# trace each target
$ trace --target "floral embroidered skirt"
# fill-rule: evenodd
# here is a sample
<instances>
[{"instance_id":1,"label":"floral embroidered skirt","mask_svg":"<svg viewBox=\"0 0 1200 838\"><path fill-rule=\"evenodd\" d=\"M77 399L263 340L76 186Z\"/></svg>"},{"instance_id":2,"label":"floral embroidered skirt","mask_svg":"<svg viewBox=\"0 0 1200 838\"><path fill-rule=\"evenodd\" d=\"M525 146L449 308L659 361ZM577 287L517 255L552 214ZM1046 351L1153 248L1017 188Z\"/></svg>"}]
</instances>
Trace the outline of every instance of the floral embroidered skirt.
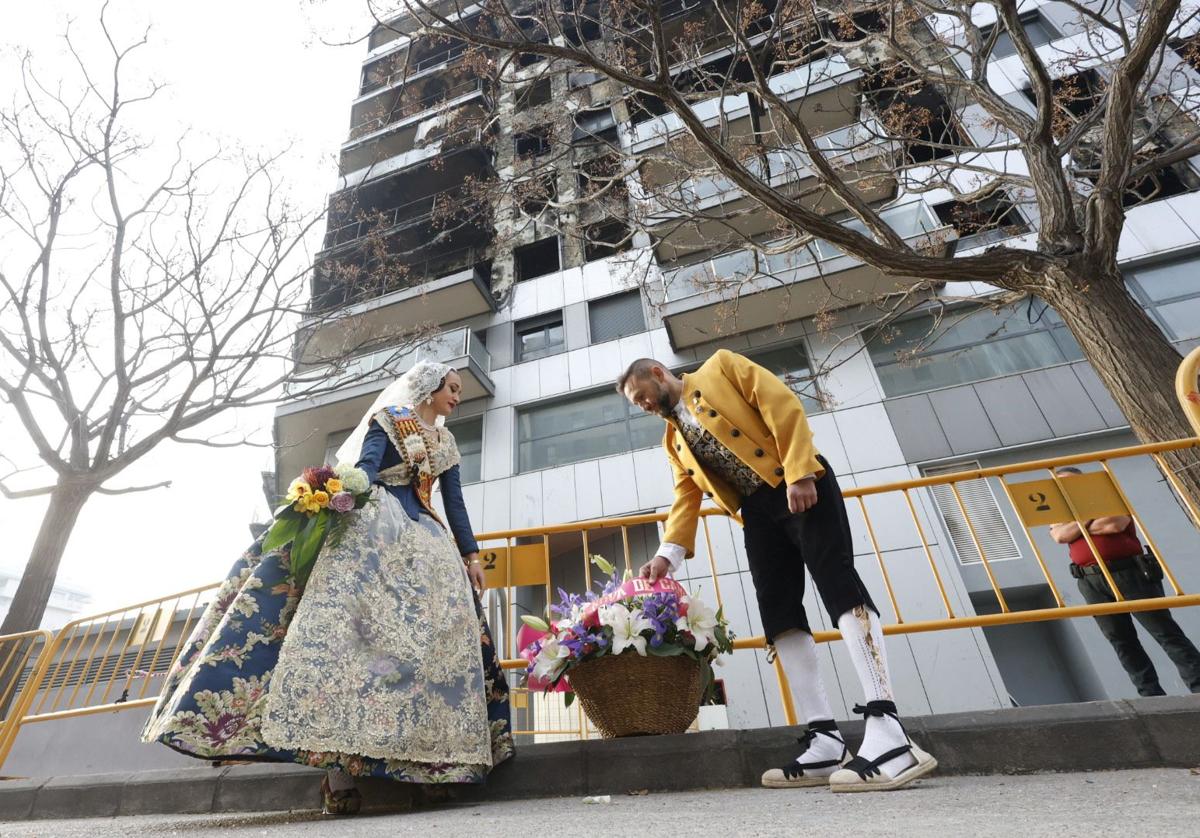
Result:
<instances>
[{"instance_id":1,"label":"floral embroidered skirt","mask_svg":"<svg viewBox=\"0 0 1200 838\"><path fill-rule=\"evenodd\" d=\"M337 543L324 546L303 594L292 585L285 551L262 555L258 542L237 562L186 645L143 732L143 741L157 741L197 758L295 762L365 776L420 783L479 783L494 766L513 755L507 683L496 658L490 633L451 538L426 515L414 523L390 494L377 488L375 502L360 510Z\"/></svg>"}]
</instances>

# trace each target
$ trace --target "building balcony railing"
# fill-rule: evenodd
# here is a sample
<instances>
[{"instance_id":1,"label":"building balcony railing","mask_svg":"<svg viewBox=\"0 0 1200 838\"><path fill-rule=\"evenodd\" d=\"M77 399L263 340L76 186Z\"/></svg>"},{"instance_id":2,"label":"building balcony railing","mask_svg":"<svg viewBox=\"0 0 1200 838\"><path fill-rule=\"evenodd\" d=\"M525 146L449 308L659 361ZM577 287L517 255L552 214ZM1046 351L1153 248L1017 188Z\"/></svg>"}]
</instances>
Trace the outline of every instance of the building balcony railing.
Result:
<instances>
[{"instance_id":1,"label":"building balcony railing","mask_svg":"<svg viewBox=\"0 0 1200 838\"><path fill-rule=\"evenodd\" d=\"M452 219L469 214L469 203L472 199L461 186L427 195L392 207L363 209L359 211L360 218L327 229L322 250L326 251L348 245L371 234L388 235L396 231L445 218L449 224Z\"/></svg>"},{"instance_id":2,"label":"building balcony railing","mask_svg":"<svg viewBox=\"0 0 1200 838\"><path fill-rule=\"evenodd\" d=\"M772 77L766 81L771 90L787 103L795 103L816 115L814 123L828 122L840 114L848 115L855 113L857 96L839 97L839 89L861 78L862 71L851 66L843 56L835 55L817 60ZM710 128L723 120L731 124L750 117L749 95L742 93L737 95L717 96L691 105L693 112ZM666 143L669 139L685 130L681 118L673 113L666 113L632 127L631 151L641 153Z\"/></svg>"},{"instance_id":3,"label":"building balcony railing","mask_svg":"<svg viewBox=\"0 0 1200 838\"><path fill-rule=\"evenodd\" d=\"M495 386L490 376L491 357L479 337L469 328L461 327L446 331L408 347L385 346L334 365L313 364L301 367L300 372L306 379L317 381L346 381L346 385L308 398L302 397L303 382L287 394L275 413L275 434L279 444L276 455L276 472L284 482L307 466L325 461L328 434L354 425L385 385L422 359L441 361L457 371L462 380L461 398L463 402L494 396Z\"/></svg>"},{"instance_id":4,"label":"building balcony railing","mask_svg":"<svg viewBox=\"0 0 1200 838\"><path fill-rule=\"evenodd\" d=\"M429 327L456 323L496 311L497 303L491 291L490 267L477 250L468 248L431 255L425 264L406 258L402 267L373 269L371 265L361 266L362 280L340 280L328 273L316 279L311 314L301 323L301 332L305 335L298 363L306 365L323 364L366 346L379 346L394 342L395 335L419 333Z\"/></svg>"},{"instance_id":5,"label":"building balcony railing","mask_svg":"<svg viewBox=\"0 0 1200 838\"><path fill-rule=\"evenodd\" d=\"M691 214L738 200L745 194L730 178L723 175L702 175L684 180L672 186L652 188L646 202L647 221L652 225L666 222L684 214ZM815 144L831 165L844 170L858 163L885 155L896 148L895 142L887 139L882 127L877 121L872 119L844 126L814 137ZM798 184L817 175L811 156L797 143L789 148L781 148L767 153L765 163L761 157L746 162L746 169L772 187Z\"/></svg>"},{"instance_id":6,"label":"building balcony railing","mask_svg":"<svg viewBox=\"0 0 1200 838\"><path fill-rule=\"evenodd\" d=\"M747 250L737 250L686 266L663 272L662 285L664 300L669 302L708 293L723 280L760 274L782 275L810 265L819 265L845 255L841 249L824 239L817 239L807 245L781 254L763 255ZM919 200L881 210L880 217L905 240L949 229L925 202ZM867 235L867 227L857 217L841 225Z\"/></svg>"},{"instance_id":7,"label":"building balcony railing","mask_svg":"<svg viewBox=\"0 0 1200 838\"><path fill-rule=\"evenodd\" d=\"M325 370L358 383L377 373L381 376L393 376L401 374L420 359L430 359L447 363L459 359L471 359L484 374L491 372L491 358L486 348L477 335L467 326L443 332L404 351L393 348L384 348L358 355L337 366L323 365L314 366L313 370Z\"/></svg>"},{"instance_id":8,"label":"building balcony railing","mask_svg":"<svg viewBox=\"0 0 1200 838\"><path fill-rule=\"evenodd\" d=\"M765 254L745 249L734 250L705 260L663 272L661 289L663 321L676 350L712 341L713 322L721 322L726 334L746 332L812 316L824 309L868 301L878 295L895 289L897 280L847 254L831 242L819 239L780 254ZM945 247L958 236L952 226L943 223L925 202L919 200L883 209L879 216L911 246ZM844 222L843 226L866 234L866 227L858 218ZM832 295L827 281L836 276L836 298Z\"/></svg>"},{"instance_id":9,"label":"building balcony railing","mask_svg":"<svg viewBox=\"0 0 1200 838\"><path fill-rule=\"evenodd\" d=\"M348 141L364 140L370 135L396 124L415 119L429 112L443 108L462 104L478 96L489 102L485 80L480 77L473 77L448 86L439 86L432 91L406 99L402 85L416 81L411 79L382 89L377 95L357 101L352 109L352 123Z\"/></svg>"},{"instance_id":10,"label":"building balcony railing","mask_svg":"<svg viewBox=\"0 0 1200 838\"><path fill-rule=\"evenodd\" d=\"M333 277L337 272L335 265L318 266L318 287L314 293L311 308L313 312L322 312L379 298L394 292L409 289L417 289L444 278L469 272L480 286L490 290L490 272L483 263L484 256L483 247L469 246L447 250L427 251L423 254L406 255L402 261L402 267L380 273L380 278L359 280L351 283L340 283ZM363 266L363 273L367 272L367 266Z\"/></svg>"},{"instance_id":11,"label":"building balcony railing","mask_svg":"<svg viewBox=\"0 0 1200 838\"><path fill-rule=\"evenodd\" d=\"M459 60L468 50L465 42L457 41L444 48L431 53L408 64L402 58L400 52L390 54L368 64L364 67L361 88L362 96L425 73L441 69Z\"/></svg>"}]
</instances>

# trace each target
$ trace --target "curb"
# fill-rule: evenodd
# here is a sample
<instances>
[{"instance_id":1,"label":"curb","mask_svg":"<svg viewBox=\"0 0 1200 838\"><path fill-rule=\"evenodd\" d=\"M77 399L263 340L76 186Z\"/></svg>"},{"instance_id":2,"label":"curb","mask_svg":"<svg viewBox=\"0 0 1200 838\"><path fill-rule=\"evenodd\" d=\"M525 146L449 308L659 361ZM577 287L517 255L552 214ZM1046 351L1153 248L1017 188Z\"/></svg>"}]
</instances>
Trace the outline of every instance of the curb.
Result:
<instances>
[{"instance_id":1,"label":"curb","mask_svg":"<svg viewBox=\"0 0 1200 838\"><path fill-rule=\"evenodd\" d=\"M937 757L941 774L1004 774L1162 767L1190 767L1200 764L1200 695L1043 706L918 717L907 720L910 734ZM371 810L407 809L449 796L461 802L622 793L644 790L659 792L756 786L764 768L784 764L795 756L794 740L802 727L715 731L636 739L549 743L519 747L518 757L494 771L487 784L429 793L418 787L378 780L363 781L364 798ZM319 771L294 764L253 764L0 781L0 820L106 817L121 815L219 813L314 810L320 807ZM857 721L840 725L850 743L859 741L864 723ZM677 765L679 770L661 771L660 765Z\"/></svg>"}]
</instances>

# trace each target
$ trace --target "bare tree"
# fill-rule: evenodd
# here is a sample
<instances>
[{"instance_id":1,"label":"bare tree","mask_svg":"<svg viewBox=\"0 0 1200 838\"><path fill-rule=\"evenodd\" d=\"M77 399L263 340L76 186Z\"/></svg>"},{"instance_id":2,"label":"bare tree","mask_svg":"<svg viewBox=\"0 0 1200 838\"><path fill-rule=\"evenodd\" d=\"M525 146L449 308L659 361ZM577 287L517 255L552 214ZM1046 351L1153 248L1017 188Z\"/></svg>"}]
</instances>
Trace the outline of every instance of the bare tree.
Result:
<instances>
[{"instance_id":1,"label":"bare tree","mask_svg":"<svg viewBox=\"0 0 1200 838\"><path fill-rule=\"evenodd\" d=\"M331 322L329 299L309 300L313 258L308 246L325 213L294 206L280 180L284 155L258 157L215 150L198 156L185 136L166 149L146 141L131 128L131 115L150 107L160 88L130 68L144 37L122 41L101 12L97 31L107 48L99 61L87 60L68 27L66 40L78 79L48 81L36 70L34 56L25 56L14 101L0 113L0 237L6 245L0 269L0 409L16 418L39 461L19 462L15 451L21 440L7 439L0 489L8 499L48 496L49 504L1 634L36 628L41 621L63 554L81 509L94 494L127 494L169 485L169 478L150 485L113 485L120 474L166 441L214 446L244 445L251 440L215 429L211 421L231 410L320 395L376 376L389 357L364 365L356 356L383 342L397 358L427 334L423 327L385 335L368 334ZM323 278L317 289L342 301L362 290L356 276ZM375 267L371 282L387 282L387 268ZM359 243L370 248L369 233Z\"/></svg>"},{"instance_id":2,"label":"bare tree","mask_svg":"<svg viewBox=\"0 0 1200 838\"><path fill-rule=\"evenodd\" d=\"M1072 17L1069 47L1049 44L1026 29L1017 2L757 0L406 0L385 4L368 0L378 33L467 44L500 96L518 97L517 116L487 113L483 124L518 136L518 149L497 145L493 202L514 205L532 227L563 224L580 243L619 246L630 241L653 247L662 271L643 258L647 289L661 299L674 283L720 291L733 315L751 292L775 285L787 296L821 290L818 321L851 306L873 312L863 337L887 341L893 320L917 308L946 307L947 288L964 287L960 298L979 297L971 282L992 287L991 304L1037 298L1059 315L1140 439L1150 443L1191 435L1171 388L1179 352L1129 292L1116 257L1127 209L1200 186L1186 160L1198 154L1196 9L1177 0L1058 2ZM953 207L941 230L912 225L890 212L898 194L948 196ZM830 251L860 260L888 282L850 287L820 269ZM574 112L574 136L557 136L561 123L521 104L543 79L570 77L542 107ZM1200 501L1200 468L1191 452L1167 458L1192 501ZM1003 53L1009 73L1023 76L1024 89L1000 89L988 66ZM956 253L955 238L993 232L997 244ZM602 110L629 126L623 139L590 117ZM395 51L389 84L405 77L405 50ZM951 308L934 322L931 335L961 314ZM816 278L795 282L796 267L815 266ZM726 269L716 257L736 251L744 256Z\"/></svg>"}]
</instances>

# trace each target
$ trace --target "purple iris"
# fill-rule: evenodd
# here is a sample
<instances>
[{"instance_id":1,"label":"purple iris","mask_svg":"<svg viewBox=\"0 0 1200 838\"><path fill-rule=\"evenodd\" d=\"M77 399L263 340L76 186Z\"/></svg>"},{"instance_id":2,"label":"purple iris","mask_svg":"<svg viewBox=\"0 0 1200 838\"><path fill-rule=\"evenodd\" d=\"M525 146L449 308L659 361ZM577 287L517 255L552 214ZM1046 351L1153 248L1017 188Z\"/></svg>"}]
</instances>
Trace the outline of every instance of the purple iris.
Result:
<instances>
[{"instance_id":1,"label":"purple iris","mask_svg":"<svg viewBox=\"0 0 1200 838\"><path fill-rule=\"evenodd\" d=\"M642 608L643 616L652 624L654 633L650 639L650 645L655 648L661 646L667 633L675 627L675 622L678 617L678 610L679 602L676 594L668 592L647 595L642 602Z\"/></svg>"}]
</instances>

